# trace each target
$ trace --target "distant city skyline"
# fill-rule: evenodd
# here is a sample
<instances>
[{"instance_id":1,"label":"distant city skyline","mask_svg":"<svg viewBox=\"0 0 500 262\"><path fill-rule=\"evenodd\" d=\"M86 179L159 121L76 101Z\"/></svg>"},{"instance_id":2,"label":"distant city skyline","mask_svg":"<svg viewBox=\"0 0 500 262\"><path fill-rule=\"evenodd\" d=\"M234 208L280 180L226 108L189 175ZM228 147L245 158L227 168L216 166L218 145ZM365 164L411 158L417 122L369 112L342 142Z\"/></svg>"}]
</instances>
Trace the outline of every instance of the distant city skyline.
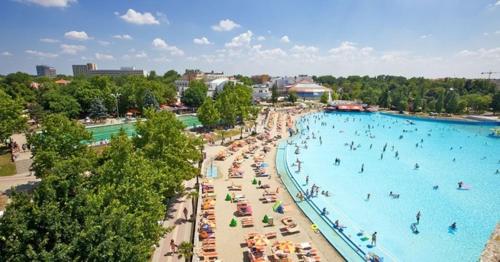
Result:
<instances>
[{"instance_id":1,"label":"distant city skyline","mask_svg":"<svg viewBox=\"0 0 500 262\"><path fill-rule=\"evenodd\" d=\"M440 1L424 0L376 1L364 0L304 1L295 0L257 1L166 1L144 0L140 1L52 0L8 0L0 2L0 15L2 19L0 50L0 75L20 71L36 75L36 65L46 65L56 68L58 73L72 75L72 65L95 63L101 68L110 69L131 66L161 74L173 68L182 74L186 68L221 71L230 74L246 74L296 75L300 74L345 76L352 75L401 75L405 76L485 78L484 71L500 71L500 0L444 0ZM500 78L499 74L491 78Z\"/></svg>"}]
</instances>

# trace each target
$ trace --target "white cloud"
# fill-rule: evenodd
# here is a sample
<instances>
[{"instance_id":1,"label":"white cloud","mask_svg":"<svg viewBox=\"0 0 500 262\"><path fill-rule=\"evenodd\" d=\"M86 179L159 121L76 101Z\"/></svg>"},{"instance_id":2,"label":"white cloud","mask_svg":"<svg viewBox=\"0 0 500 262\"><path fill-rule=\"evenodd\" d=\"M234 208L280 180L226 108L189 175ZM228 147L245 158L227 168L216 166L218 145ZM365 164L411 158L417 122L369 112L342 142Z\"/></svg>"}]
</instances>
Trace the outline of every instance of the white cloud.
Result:
<instances>
[{"instance_id":1,"label":"white cloud","mask_svg":"<svg viewBox=\"0 0 500 262\"><path fill-rule=\"evenodd\" d=\"M119 35L113 35L112 37L116 39L127 40L132 40L133 38L133 37L127 34L121 34L123 35L117 34Z\"/></svg>"},{"instance_id":2,"label":"white cloud","mask_svg":"<svg viewBox=\"0 0 500 262\"><path fill-rule=\"evenodd\" d=\"M263 36L258 36L257 39L259 41L264 41L266 38Z\"/></svg>"},{"instance_id":3,"label":"white cloud","mask_svg":"<svg viewBox=\"0 0 500 262\"><path fill-rule=\"evenodd\" d=\"M497 0L495 4L495 6L500 6L500 0Z\"/></svg>"},{"instance_id":4,"label":"white cloud","mask_svg":"<svg viewBox=\"0 0 500 262\"><path fill-rule=\"evenodd\" d=\"M101 40L99 40L98 43L103 46L109 46L111 43L112 42Z\"/></svg>"},{"instance_id":5,"label":"white cloud","mask_svg":"<svg viewBox=\"0 0 500 262\"><path fill-rule=\"evenodd\" d=\"M487 49L485 48L481 48L477 50L463 50L457 53L457 56L462 57L482 58L491 60L492 61L496 60L500 62L500 47L496 47L496 48Z\"/></svg>"},{"instance_id":6,"label":"white cloud","mask_svg":"<svg viewBox=\"0 0 500 262\"><path fill-rule=\"evenodd\" d=\"M193 39L193 43L200 45L208 45L212 44L206 37L203 37L199 38L195 38Z\"/></svg>"},{"instance_id":7,"label":"white cloud","mask_svg":"<svg viewBox=\"0 0 500 262\"><path fill-rule=\"evenodd\" d=\"M61 51L62 53L67 54L75 55L76 54L79 52L85 51L86 49L86 47L82 45L74 45L62 44L60 45Z\"/></svg>"},{"instance_id":8,"label":"white cloud","mask_svg":"<svg viewBox=\"0 0 500 262\"><path fill-rule=\"evenodd\" d=\"M341 43L339 47L336 47L329 50L329 53L336 55L337 54L346 53L351 52L357 50L357 47L355 47L356 44L352 42L346 41L345 41Z\"/></svg>"},{"instance_id":9,"label":"white cloud","mask_svg":"<svg viewBox=\"0 0 500 262\"><path fill-rule=\"evenodd\" d=\"M289 43L290 41L289 37L286 35L285 35L281 37L280 40L282 43Z\"/></svg>"},{"instance_id":10,"label":"white cloud","mask_svg":"<svg viewBox=\"0 0 500 262\"><path fill-rule=\"evenodd\" d=\"M156 15L158 19L159 20L164 23L168 25L170 24L170 23L166 15L167 14L165 14L161 12L156 12Z\"/></svg>"},{"instance_id":11,"label":"white cloud","mask_svg":"<svg viewBox=\"0 0 500 262\"><path fill-rule=\"evenodd\" d=\"M218 24L217 25L213 25L212 28L215 31L230 31L236 28L239 28L240 26L240 25L229 19L223 19L225 20L220 20Z\"/></svg>"},{"instance_id":12,"label":"white cloud","mask_svg":"<svg viewBox=\"0 0 500 262\"><path fill-rule=\"evenodd\" d=\"M247 32L241 34L235 37L231 40L231 42L225 44L226 47L230 48L234 48L239 47L248 46L251 41L253 34L251 31L247 31Z\"/></svg>"},{"instance_id":13,"label":"white cloud","mask_svg":"<svg viewBox=\"0 0 500 262\"><path fill-rule=\"evenodd\" d=\"M73 40L83 41L91 39L85 31L69 31L64 34L65 38Z\"/></svg>"},{"instance_id":14,"label":"white cloud","mask_svg":"<svg viewBox=\"0 0 500 262\"><path fill-rule=\"evenodd\" d=\"M317 47L311 46L298 45L294 45L290 50L293 52L302 53L316 53L320 50Z\"/></svg>"},{"instance_id":15,"label":"white cloud","mask_svg":"<svg viewBox=\"0 0 500 262\"><path fill-rule=\"evenodd\" d=\"M120 16L120 18L129 23L140 25L149 25L160 24L160 23L151 13L147 12L141 13L136 11L132 9L128 9L128 11L124 14Z\"/></svg>"},{"instance_id":16,"label":"white cloud","mask_svg":"<svg viewBox=\"0 0 500 262\"><path fill-rule=\"evenodd\" d=\"M38 5L45 7L57 7L64 8L69 6L70 4L78 2L75 0L19 0L19 2L26 3L30 3Z\"/></svg>"},{"instance_id":17,"label":"white cloud","mask_svg":"<svg viewBox=\"0 0 500 262\"><path fill-rule=\"evenodd\" d=\"M95 53L95 58L98 60L114 60L114 57L112 55L108 54L99 53Z\"/></svg>"},{"instance_id":18,"label":"white cloud","mask_svg":"<svg viewBox=\"0 0 500 262\"><path fill-rule=\"evenodd\" d=\"M146 53L143 51L140 52L136 54L135 55L136 58L144 58L148 57L147 53Z\"/></svg>"},{"instance_id":19,"label":"white cloud","mask_svg":"<svg viewBox=\"0 0 500 262\"><path fill-rule=\"evenodd\" d=\"M426 39L431 37L433 35L431 34L423 34L425 35L421 35L420 38L422 39Z\"/></svg>"},{"instance_id":20,"label":"white cloud","mask_svg":"<svg viewBox=\"0 0 500 262\"><path fill-rule=\"evenodd\" d=\"M5 51L0 54L3 56L12 56L12 53L8 52L9 51Z\"/></svg>"},{"instance_id":21,"label":"white cloud","mask_svg":"<svg viewBox=\"0 0 500 262\"><path fill-rule=\"evenodd\" d=\"M46 43L58 43L59 41L60 40L49 38L41 38L40 41Z\"/></svg>"},{"instance_id":22,"label":"white cloud","mask_svg":"<svg viewBox=\"0 0 500 262\"><path fill-rule=\"evenodd\" d=\"M58 57L58 54L44 52L33 50L25 50L25 53L35 56L45 58L53 58Z\"/></svg>"},{"instance_id":23,"label":"white cloud","mask_svg":"<svg viewBox=\"0 0 500 262\"><path fill-rule=\"evenodd\" d=\"M168 45L163 39L159 38L155 38L152 42L153 47L160 50L164 50L170 52L171 55L176 56L182 56L184 55L184 51L180 49L175 46Z\"/></svg>"}]
</instances>

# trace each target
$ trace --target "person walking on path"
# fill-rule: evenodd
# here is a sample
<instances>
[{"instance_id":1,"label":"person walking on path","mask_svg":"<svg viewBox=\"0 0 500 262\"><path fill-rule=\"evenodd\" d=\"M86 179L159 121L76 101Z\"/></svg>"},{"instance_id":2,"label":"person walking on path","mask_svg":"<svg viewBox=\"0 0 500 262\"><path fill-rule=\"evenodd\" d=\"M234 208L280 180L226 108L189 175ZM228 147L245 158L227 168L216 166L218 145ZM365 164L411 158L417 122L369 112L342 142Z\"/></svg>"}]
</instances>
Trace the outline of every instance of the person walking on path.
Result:
<instances>
[{"instance_id":1,"label":"person walking on path","mask_svg":"<svg viewBox=\"0 0 500 262\"><path fill-rule=\"evenodd\" d=\"M183 213L186 221L187 219L188 221L188 209L185 207L184 206Z\"/></svg>"},{"instance_id":2,"label":"person walking on path","mask_svg":"<svg viewBox=\"0 0 500 262\"><path fill-rule=\"evenodd\" d=\"M173 239L171 239L170 243L170 247L172 254L176 253L177 245L175 243Z\"/></svg>"}]
</instances>

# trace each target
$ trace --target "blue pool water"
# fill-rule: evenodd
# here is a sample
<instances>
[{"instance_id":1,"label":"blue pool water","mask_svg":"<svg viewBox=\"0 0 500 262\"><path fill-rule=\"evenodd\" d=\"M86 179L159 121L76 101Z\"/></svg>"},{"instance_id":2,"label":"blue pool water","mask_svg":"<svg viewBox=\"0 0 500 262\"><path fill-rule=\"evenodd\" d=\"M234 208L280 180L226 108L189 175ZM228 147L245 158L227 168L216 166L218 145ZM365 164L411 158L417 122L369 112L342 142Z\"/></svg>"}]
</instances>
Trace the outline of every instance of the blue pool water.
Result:
<instances>
[{"instance_id":1,"label":"blue pool water","mask_svg":"<svg viewBox=\"0 0 500 262\"><path fill-rule=\"evenodd\" d=\"M343 232L367 253L374 252L383 257L385 261L477 261L495 225L500 219L500 174L494 174L500 167L500 139L488 137L491 126L456 124L418 120L409 120L382 114L344 113L319 113L304 117L296 124L301 133L288 140L300 146L299 154L295 154L296 146L292 144L286 145L286 157L291 174L299 183L304 191L315 184L320 186L320 194L311 200L320 208L326 207L329 213L328 218L348 227ZM362 229L369 238L374 231L378 231L376 247L369 247L370 240L362 241L357 234ZM421 212L420 222L417 226L418 234L412 232L411 225L416 222L417 211ZM457 190L458 181L463 181L470 190ZM400 195L399 200L389 197L390 190ZM302 161L300 173L295 163L297 156ZM457 231L450 231L449 227L453 222L457 222ZM335 157L341 158L340 165L334 166ZM331 197L321 195L322 190L328 190ZM382 160L381 155L386 142L387 147ZM309 176L309 185L305 184L305 176ZM307 150L301 142L307 140ZM359 172L363 163L365 172ZM316 139L312 139L312 132L316 134ZM436 191L432 188L436 185L440 186ZM349 149L352 142L355 150ZM371 198L366 202L367 193ZM398 151L399 159L394 156ZM420 167L415 170L416 162ZM320 145L319 136L323 139Z\"/></svg>"},{"instance_id":2,"label":"blue pool water","mask_svg":"<svg viewBox=\"0 0 500 262\"><path fill-rule=\"evenodd\" d=\"M206 176L210 178L216 178L218 173L217 174L217 169L216 164L215 166L212 162L207 168Z\"/></svg>"}]
</instances>

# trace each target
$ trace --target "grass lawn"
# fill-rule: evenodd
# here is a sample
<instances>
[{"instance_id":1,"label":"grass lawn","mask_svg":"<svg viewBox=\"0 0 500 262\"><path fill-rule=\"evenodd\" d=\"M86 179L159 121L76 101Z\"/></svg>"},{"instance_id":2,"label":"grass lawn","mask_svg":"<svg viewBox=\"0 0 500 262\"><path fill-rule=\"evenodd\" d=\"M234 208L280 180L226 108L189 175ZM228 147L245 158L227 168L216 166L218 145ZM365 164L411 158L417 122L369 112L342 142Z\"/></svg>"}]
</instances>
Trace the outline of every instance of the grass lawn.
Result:
<instances>
[{"instance_id":1,"label":"grass lawn","mask_svg":"<svg viewBox=\"0 0 500 262\"><path fill-rule=\"evenodd\" d=\"M236 129L225 130L224 133L224 138L228 140L231 137L238 135L240 135L240 128L234 128ZM216 140L221 140L222 138L222 130L215 130L214 133L216 134L215 139Z\"/></svg>"},{"instance_id":2,"label":"grass lawn","mask_svg":"<svg viewBox=\"0 0 500 262\"><path fill-rule=\"evenodd\" d=\"M16 168L15 164L11 161L11 154L7 148L0 148L0 176L8 176L16 174Z\"/></svg>"}]
</instances>

